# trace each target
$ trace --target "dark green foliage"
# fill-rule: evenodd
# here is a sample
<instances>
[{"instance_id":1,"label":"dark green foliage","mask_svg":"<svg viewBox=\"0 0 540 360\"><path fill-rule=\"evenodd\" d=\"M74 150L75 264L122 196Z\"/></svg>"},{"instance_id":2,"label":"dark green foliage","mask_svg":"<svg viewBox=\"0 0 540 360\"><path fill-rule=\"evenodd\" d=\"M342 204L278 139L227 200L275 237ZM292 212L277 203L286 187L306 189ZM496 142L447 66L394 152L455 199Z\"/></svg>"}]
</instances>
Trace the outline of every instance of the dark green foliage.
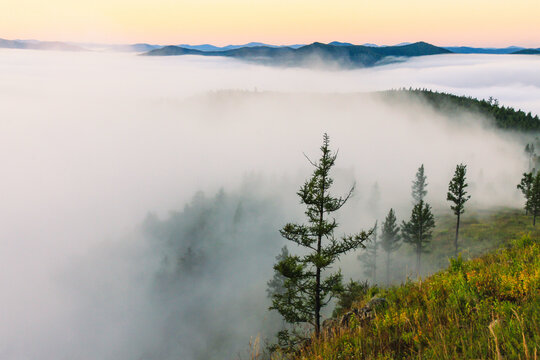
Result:
<instances>
[{"instance_id":1,"label":"dark green foliage","mask_svg":"<svg viewBox=\"0 0 540 360\"><path fill-rule=\"evenodd\" d=\"M283 294L285 291L284 285L285 277L280 273L276 270L274 270L274 275L272 279L267 282L267 294L270 299L275 294ZM276 263L279 263L289 257L289 253L287 247L283 246L281 250L281 253L276 256Z\"/></svg>"},{"instance_id":2,"label":"dark green foliage","mask_svg":"<svg viewBox=\"0 0 540 360\"><path fill-rule=\"evenodd\" d=\"M288 223L280 230L281 236L305 249L302 256L290 255L276 264L273 268L285 278L284 285L284 293L273 293L271 309L277 310L287 322L294 325L309 324L314 328L317 337L320 333L320 327L321 309L330 303L332 298L343 290L341 272L322 273L338 260L341 255L362 246L372 233L363 231L353 235L345 235L340 238L336 238L334 233L339 224L330 215L341 208L351 196L353 189L344 197L334 197L329 193L334 180L330 176L330 170L334 166L337 154L332 152L329 147L329 138L325 133L319 161L315 162L308 159L315 169L310 179L307 180L297 193L300 198L300 202L306 207L305 214L307 218L307 224L300 224Z\"/></svg>"},{"instance_id":3,"label":"dark green foliage","mask_svg":"<svg viewBox=\"0 0 540 360\"><path fill-rule=\"evenodd\" d=\"M182 208L172 211L160 218L150 214L141 226L141 231L150 250L138 260L144 261L148 278L153 278L152 287L147 290L157 316L162 319L163 331L155 345L165 352L150 353L149 358L168 358L170 354L185 354L188 348L190 360L232 358L244 347L245 341L251 335L250 326L261 330L261 337L271 337L284 326L278 314L266 314L268 300L264 291L254 291L253 287L245 284L256 284L269 277L269 272L274 262L274 255L279 254L283 244L275 230L286 220L283 209L277 199L259 195L250 190L261 184L249 181L244 190L232 192L221 191L216 195L209 196L199 193ZM159 255L159 266L154 273L147 260ZM238 324L239 320L242 325L230 329L230 324ZM200 342L193 339L205 339Z\"/></svg>"},{"instance_id":4,"label":"dark green foliage","mask_svg":"<svg viewBox=\"0 0 540 360\"><path fill-rule=\"evenodd\" d=\"M391 99L400 97L406 95L415 95L420 97L431 105L436 110L451 115L458 112L467 111L480 114L486 116L493 121L494 125L502 129L526 132L536 132L540 131L540 120L538 115L533 116L530 112L526 113L521 110L514 110L513 108L502 106L494 99L480 100L470 97L460 96L423 89L411 89L407 90L396 90L386 91L382 94Z\"/></svg>"},{"instance_id":5,"label":"dark green foliage","mask_svg":"<svg viewBox=\"0 0 540 360\"><path fill-rule=\"evenodd\" d=\"M466 165L460 164L456 166L454 176L449 184L449 187L447 195L447 200L451 201L452 205L450 206L457 218L456 226L456 230L454 243L455 249L455 256L458 257L458 241L460 222L460 216L465 212L464 204L469 200L471 196L467 194L466 188L468 187L466 180Z\"/></svg>"},{"instance_id":6,"label":"dark green foliage","mask_svg":"<svg viewBox=\"0 0 540 360\"><path fill-rule=\"evenodd\" d=\"M345 311L351 309L353 302L363 297L367 292L370 287L367 281L361 282L353 281L351 278L350 282L345 285L343 291L337 295L338 302L337 300L336 306L333 312L333 317L337 317Z\"/></svg>"},{"instance_id":7,"label":"dark green foliage","mask_svg":"<svg viewBox=\"0 0 540 360\"><path fill-rule=\"evenodd\" d=\"M417 171L412 188L412 194L414 205L409 222L403 221L401 228L403 241L413 246L416 254L416 273L420 276L421 254L427 252L427 247L431 239L432 230L435 225L434 218L429 205L423 200L427 193L426 189L427 185L426 180L427 178L424 171L424 165L422 164Z\"/></svg>"},{"instance_id":8,"label":"dark green foliage","mask_svg":"<svg viewBox=\"0 0 540 360\"><path fill-rule=\"evenodd\" d=\"M532 189L533 181L534 177L532 172L528 172L530 173L523 173L523 176L521 180L520 184L517 185L517 189L521 190L525 198L526 202L524 207L527 215L532 211Z\"/></svg>"},{"instance_id":9,"label":"dark green foliage","mask_svg":"<svg viewBox=\"0 0 540 360\"><path fill-rule=\"evenodd\" d=\"M531 197L530 204L531 210L533 217L533 226L535 225L537 216L540 215L540 171L538 172L537 172L533 179L533 181L531 191Z\"/></svg>"},{"instance_id":10,"label":"dark green foliage","mask_svg":"<svg viewBox=\"0 0 540 360\"><path fill-rule=\"evenodd\" d=\"M399 227L397 224L397 220L393 209L390 210L383 223L382 228L381 239L380 244L382 248L386 253L386 283L389 284L390 282L390 259L391 253L397 251L401 245L400 241L401 237L399 233Z\"/></svg>"},{"instance_id":11,"label":"dark green foliage","mask_svg":"<svg viewBox=\"0 0 540 360\"><path fill-rule=\"evenodd\" d=\"M431 206L422 200L413 207L410 220L407 222L403 221L401 226L403 241L413 246L416 254L416 273L420 275L421 257L421 253L427 253L428 251L427 247L431 240L432 234L432 230L435 225L434 217L431 211Z\"/></svg>"},{"instance_id":12,"label":"dark green foliage","mask_svg":"<svg viewBox=\"0 0 540 360\"><path fill-rule=\"evenodd\" d=\"M372 284L376 284L377 258L377 251L379 246L378 237L378 226L377 221L373 228L373 233L365 244L364 252L357 257L362 263L364 270L364 275L371 279Z\"/></svg>"},{"instance_id":13,"label":"dark green foliage","mask_svg":"<svg viewBox=\"0 0 540 360\"><path fill-rule=\"evenodd\" d=\"M425 176L424 169L423 163L416 173L415 179L413 182L412 191L413 203L416 204L423 200L427 193L426 188L428 184L426 182L427 177Z\"/></svg>"},{"instance_id":14,"label":"dark green foliage","mask_svg":"<svg viewBox=\"0 0 540 360\"><path fill-rule=\"evenodd\" d=\"M456 166L454 176L449 184L449 190L447 194L447 200L452 202L451 209L457 217L465 212L464 206L465 202L470 199L470 195L467 195L466 189L468 185L466 181L466 165L460 164Z\"/></svg>"}]
</instances>

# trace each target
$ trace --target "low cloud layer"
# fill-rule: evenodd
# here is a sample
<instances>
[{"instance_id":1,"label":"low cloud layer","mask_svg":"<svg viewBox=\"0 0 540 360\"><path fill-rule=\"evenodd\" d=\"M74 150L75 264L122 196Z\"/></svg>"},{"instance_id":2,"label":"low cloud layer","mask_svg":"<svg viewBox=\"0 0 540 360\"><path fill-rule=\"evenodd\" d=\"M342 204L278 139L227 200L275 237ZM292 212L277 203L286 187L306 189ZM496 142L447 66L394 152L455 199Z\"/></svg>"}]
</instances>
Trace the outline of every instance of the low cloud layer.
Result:
<instances>
[{"instance_id":1,"label":"low cloud layer","mask_svg":"<svg viewBox=\"0 0 540 360\"><path fill-rule=\"evenodd\" d=\"M240 203L242 196L262 202L272 198L272 205L262 212L270 218L261 228L270 229L289 219L298 219L303 215L294 191L312 171L302 154L317 157L323 131L330 134L333 147L341 149L336 176L336 192L355 182L358 192L340 218L344 231L369 226L393 205L402 219L410 208L410 183L418 166L424 162L429 184L428 200L436 207L445 207L446 188L456 163L468 164L473 207L520 206L515 186L527 164L519 137L493 129L485 119L465 113L450 117L436 112L418 99L392 104L374 95L358 93L400 87L422 87L482 98L495 97L503 104L540 114L540 57L467 55L431 56L385 66L352 71L322 71L260 67L229 60L192 57L152 58L122 54L66 53L2 50L0 56L0 162L3 168L0 190L2 226L0 230L0 290L2 297L0 332L0 359L99 359L189 358L206 347L203 328L180 320L185 309L193 310L193 298L173 293L167 305L155 297L156 277L166 269L163 264L164 251L140 227L149 212L166 222L172 209L181 212L199 190L211 198L222 188ZM245 288L238 288L234 296L256 299L245 313L227 314L240 322L219 322L218 334L232 328L247 341L266 316L264 286L271 273L272 258L266 255L283 244L275 228L275 244L248 247L252 252L223 259L222 267L239 272L235 264L246 264ZM213 288L231 304L233 296L225 290L239 285L237 273L231 272L231 280L205 278L199 295L209 297ZM224 347L224 352L233 357L244 344ZM250 228L243 227L238 239L250 243ZM371 202L375 182L381 194L376 208ZM200 311L221 304L217 298ZM251 259L265 253L261 262Z\"/></svg>"}]
</instances>

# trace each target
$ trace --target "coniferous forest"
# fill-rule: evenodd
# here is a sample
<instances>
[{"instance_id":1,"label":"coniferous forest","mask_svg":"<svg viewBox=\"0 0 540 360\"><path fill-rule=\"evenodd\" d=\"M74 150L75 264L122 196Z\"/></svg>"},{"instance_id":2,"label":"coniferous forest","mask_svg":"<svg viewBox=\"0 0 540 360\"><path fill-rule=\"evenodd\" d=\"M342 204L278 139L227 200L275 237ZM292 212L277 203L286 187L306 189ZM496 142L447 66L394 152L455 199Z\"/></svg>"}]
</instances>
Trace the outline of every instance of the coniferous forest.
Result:
<instances>
[{"instance_id":1,"label":"coniferous forest","mask_svg":"<svg viewBox=\"0 0 540 360\"><path fill-rule=\"evenodd\" d=\"M215 196L196 195L183 211L174 212L164 221L150 214L143 226L145 233L162 250L163 264L155 279L162 306L175 306L166 300L176 292L191 300L197 288L197 297L205 300L171 317L170 322L194 321L210 342L231 346L243 341L242 335L209 330L216 316L227 322L235 322L244 309L268 314L264 333L259 333L246 356L263 359L370 359L445 358L508 357L532 358L538 346L539 275L537 255L539 230L536 226L536 215L540 215L540 176L536 171L535 133L539 120L520 111L500 107L495 100L479 100L422 90L400 90L381 93L383 97L416 96L429 103L437 111L470 111L486 114L496 127L527 134L524 154L530 161L521 181L508 191L521 191L524 210L504 209L481 210L469 209L468 201L475 196L468 183L466 163L449 165L454 175L448 178L447 212L433 209L429 203L430 188L429 169L420 163L410 183L410 212L398 219L393 208L384 209L385 216L366 228L359 228L349 234L343 233L335 216L357 192L354 183L342 194L333 193L333 168L339 161L338 146L325 133L318 157L306 155L306 161L314 170L295 195L305 208L305 218L291 222L282 216L282 205L274 199L221 191ZM241 287L243 263L253 261L260 263L256 277L268 279L264 285L268 300L266 307L249 299L237 300L234 294L194 286L206 279L228 279L235 273ZM340 256L350 253L357 254L356 277L345 278L340 269ZM202 345L194 350L196 357L219 356L219 347L211 351ZM273 240L278 231L286 243L281 247ZM218 303L226 312L214 313Z\"/></svg>"}]
</instances>

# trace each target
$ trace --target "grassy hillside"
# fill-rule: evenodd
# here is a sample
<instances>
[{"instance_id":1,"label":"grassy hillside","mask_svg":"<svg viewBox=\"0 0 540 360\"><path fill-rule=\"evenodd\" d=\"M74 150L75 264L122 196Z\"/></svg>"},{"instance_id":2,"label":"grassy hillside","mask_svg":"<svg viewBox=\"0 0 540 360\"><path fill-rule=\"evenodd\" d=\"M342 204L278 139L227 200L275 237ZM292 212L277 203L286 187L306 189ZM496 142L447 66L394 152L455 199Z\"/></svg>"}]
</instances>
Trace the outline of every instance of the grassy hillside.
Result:
<instances>
[{"instance_id":1,"label":"grassy hillside","mask_svg":"<svg viewBox=\"0 0 540 360\"><path fill-rule=\"evenodd\" d=\"M460 224L460 234L459 249L465 259L472 259L507 244L513 238L529 234L536 239L540 239L540 227L532 227L532 217L525 216L523 210L511 209L498 209L489 211L472 210L465 213ZM432 252L425 256L427 268L440 269L448 266L448 258L454 256L453 241L455 234L455 216L451 215L442 216L438 215L431 246Z\"/></svg>"},{"instance_id":2,"label":"grassy hillside","mask_svg":"<svg viewBox=\"0 0 540 360\"><path fill-rule=\"evenodd\" d=\"M386 289L371 289L365 297L358 298L353 307L360 308L366 305L373 295L387 299L387 305L378 309L371 320L352 319L347 327L339 325L328 329L322 339L314 341L297 355L297 359L307 360L392 359L537 359L540 351L540 245L537 235L532 236L527 234L488 254L470 261L452 260L448 269L435 274L423 281L407 282L403 285ZM490 231L489 226L482 226L476 233ZM505 219L496 219L495 225Z\"/></svg>"},{"instance_id":3,"label":"grassy hillside","mask_svg":"<svg viewBox=\"0 0 540 360\"><path fill-rule=\"evenodd\" d=\"M538 114L500 105L496 99L481 100L468 96L459 96L447 93L424 89L410 89L389 90L377 92L342 94L332 94L334 100L356 98L360 100L364 97L372 96L385 102L390 106L410 106L411 97L415 97L443 115L451 118L455 116L460 117L465 113L477 114L491 121L494 126L501 129L516 132L527 133L527 135L537 136L540 131L540 118ZM219 90L207 95L213 102L224 102L233 99L238 102L256 97L277 96L288 97L300 101L305 94L299 94L295 95L283 93L242 91L243 90ZM325 101L329 98L329 94L309 94L311 99Z\"/></svg>"}]
</instances>

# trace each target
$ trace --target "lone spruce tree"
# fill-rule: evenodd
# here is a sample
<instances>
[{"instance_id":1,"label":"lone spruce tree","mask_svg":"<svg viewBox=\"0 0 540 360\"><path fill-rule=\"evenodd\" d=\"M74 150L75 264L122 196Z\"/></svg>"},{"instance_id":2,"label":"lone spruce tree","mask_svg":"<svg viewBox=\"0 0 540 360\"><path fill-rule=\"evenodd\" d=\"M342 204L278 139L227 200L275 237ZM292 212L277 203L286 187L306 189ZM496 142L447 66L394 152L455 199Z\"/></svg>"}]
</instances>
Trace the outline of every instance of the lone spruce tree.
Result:
<instances>
[{"instance_id":1,"label":"lone spruce tree","mask_svg":"<svg viewBox=\"0 0 540 360\"><path fill-rule=\"evenodd\" d=\"M393 209L390 210L385 220L382 225L381 241L380 243L382 248L386 253L386 284L390 284L390 254L398 250L401 245L400 241L401 237L399 234L399 227L397 224L397 220Z\"/></svg>"},{"instance_id":2,"label":"lone spruce tree","mask_svg":"<svg viewBox=\"0 0 540 360\"><path fill-rule=\"evenodd\" d=\"M454 241L455 253L456 259L458 255L458 241L460 222L460 216L465 212L464 204L469 200L471 196L467 194L466 188L468 187L466 180L466 165L460 164L456 166L454 176L449 184L449 187L447 195L447 200L452 202L451 209L457 217L455 237Z\"/></svg>"},{"instance_id":3,"label":"lone spruce tree","mask_svg":"<svg viewBox=\"0 0 540 360\"><path fill-rule=\"evenodd\" d=\"M530 173L523 173L523 176L521 180L520 184L517 185L517 189L521 190L521 191L525 198L525 205L524 207L527 215L531 212L532 202L532 188L534 177L533 172L528 172Z\"/></svg>"},{"instance_id":4,"label":"lone spruce tree","mask_svg":"<svg viewBox=\"0 0 540 360\"><path fill-rule=\"evenodd\" d=\"M334 197L329 192L333 183L330 172L338 155L329 149L329 135L324 134L320 158L316 163L308 159L315 169L312 175L297 192L301 203L306 206L305 214L307 218L307 224L300 224L288 223L280 231L281 235L286 239L304 248L303 255L290 255L276 264L273 268L284 277L284 292L273 294L271 310L276 309L287 322L296 325L308 324L312 325L316 336L320 336L321 328L321 309L329 303L331 299L343 289L341 272L327 273L326 270L338 260L341 255L361 247L371 234L371 231L338 237L334 234L339 224L330 215L340 209L347 201L352 194L354 185L344 197ZM294 345L286 332L277 333L280 346L287 346Z\"/></svg>"},{"instance_id":5,"label":"lone spruce tree","mask_svg":"<svg viewBox=\"0 0 540 360\"><path fill-rule=\"evenodd\" d=\"M432 214L430 205L421 200L413 208L410 220L407 222L403 221L401 226L403 241L413 246L416 254L416 272L419 276L421 267L421 254L428 252L427 247L431 240L432 234L432 230L435 225L433 214Z\"/></svg>"}]
</instances>

